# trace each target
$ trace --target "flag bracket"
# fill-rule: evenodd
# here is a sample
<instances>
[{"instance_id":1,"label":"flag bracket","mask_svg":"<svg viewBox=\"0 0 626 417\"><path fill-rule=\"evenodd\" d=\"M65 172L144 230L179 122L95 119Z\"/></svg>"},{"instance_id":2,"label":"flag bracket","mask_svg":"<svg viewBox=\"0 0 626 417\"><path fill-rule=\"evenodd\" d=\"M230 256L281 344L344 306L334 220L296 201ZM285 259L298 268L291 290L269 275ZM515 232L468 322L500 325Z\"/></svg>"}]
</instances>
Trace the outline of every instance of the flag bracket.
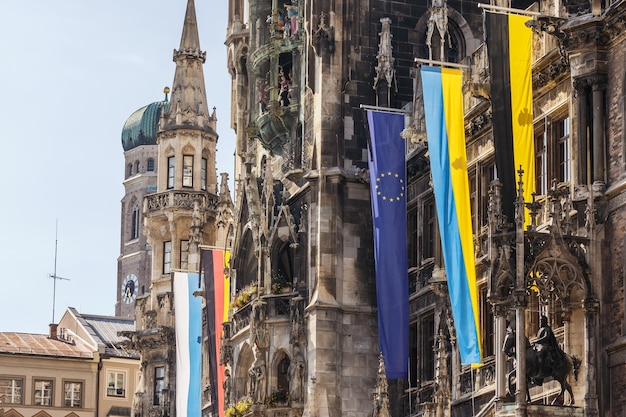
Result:
<instances>
[{"instance_id":1,"label":"flag bracket","mask_svg":"<svg viewBox=\"0 0 626 417\"><path fill-rule=\"evenodd\" d=\"M408 114L408 115L412 114L412 110L399 109L395 108L384 107L361 104L360 105L360 109L366 110L370 110L382 112L393 113Z\"/></svg>"},{"instance_id":2,"label":"flag bracket","mask_svg":"<svg viewBox=\"0 0 626 417\"><path fill-rule=\"evenodd\" d=\"M539 16L542 14L539 12L510 8L482 3L478 3L478 7L486 10L492 12L500 12L518 14L522 15L535 16Z\"/></svg>"},{"instance_id":3,"label":"flag bracket","mask_svg":"<svg viewBox=\"0 0 626 417\"><path fill-rule=\"evenodd\" d=\"M424 64L440 66L445 67L449 67L461 69L468 69L472 68L468 65L453 63L441 61L427 59L415 58L414 61L418 64Z\"/></svg>"}]
</instances>

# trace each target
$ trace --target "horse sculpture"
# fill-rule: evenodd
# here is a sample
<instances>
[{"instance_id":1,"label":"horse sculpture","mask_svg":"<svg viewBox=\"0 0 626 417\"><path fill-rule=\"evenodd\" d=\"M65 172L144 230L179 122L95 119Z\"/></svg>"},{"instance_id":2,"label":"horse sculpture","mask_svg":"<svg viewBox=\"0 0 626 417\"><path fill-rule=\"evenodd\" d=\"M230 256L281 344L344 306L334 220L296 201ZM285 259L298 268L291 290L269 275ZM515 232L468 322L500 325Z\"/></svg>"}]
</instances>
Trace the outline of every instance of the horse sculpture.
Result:
<instances>
[{"instance_id":1,"label":"horse sculpture","mask_svg":"<svg viewBox=\"0 0 626 417\"><path fill-rule=\"evenodd\" d=\"M574 398L571 385L567 381L568 374L573 371L575 380L578 381L578 371L581 364L580 360L575 356L566 353L558 347L553 351L551 360L546 363L541 361L540 357L541 353L537 351L535 347L531 345L527 337L525 337L526 361L526 398L530 403L530 396L529 387L532 385L542 385L545 380L552 379L559 382L561 389L560 393L553 400L551 404L554 405L562 395L565 402L564 394L566 390L569 394L570 401L567 405L574 405ZM515 351L516 335L515 331L509 328L506 335L503 345L503 351L507 356L511 357L515 355ZM507 375L508 388L510 395L515 395L515 385L512 381L516 371L515 369Z\"/></svg>"}]
</instances>

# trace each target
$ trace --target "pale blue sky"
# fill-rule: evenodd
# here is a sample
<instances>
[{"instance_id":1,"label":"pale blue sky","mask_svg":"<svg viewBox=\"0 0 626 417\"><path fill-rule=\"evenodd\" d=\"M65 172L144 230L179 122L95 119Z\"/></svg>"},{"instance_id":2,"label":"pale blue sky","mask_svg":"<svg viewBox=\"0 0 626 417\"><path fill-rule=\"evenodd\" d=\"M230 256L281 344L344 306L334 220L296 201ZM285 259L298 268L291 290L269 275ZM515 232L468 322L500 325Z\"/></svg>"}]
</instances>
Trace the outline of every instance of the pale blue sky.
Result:
<instances>
[{"instance_id":1,"label":"pale blue sky","mask_svg":"<svg viewBox=\"0 0 626 417\"><path fill-rule=\"evenodd\" d=\"M52 318L53 282L48 276L54 270L55 224L58 219L58 251L57 274L72 281L57 281L55 320L59 320L68 306L76 307L80 313L113 315L116 298L117 258L120 252L120 201L123 196L124 163L120 135L125 121L136 109L163 98L163 87L172 83L175 67L171 53L179 45L187 0L111 0L104 2L80 0L8 0L0 2L0 144L4 150L2 198L0 204L0 254L2 293L0 304L0 331L47 333ZM195 0L201 47L208 55L204 66L209 108L216 107L218 120L218 172L230 172L232 185L234 134L230 126L230 77L227 71L225 41L227 21L227 0Z\"/></svg>"}]
</instances>

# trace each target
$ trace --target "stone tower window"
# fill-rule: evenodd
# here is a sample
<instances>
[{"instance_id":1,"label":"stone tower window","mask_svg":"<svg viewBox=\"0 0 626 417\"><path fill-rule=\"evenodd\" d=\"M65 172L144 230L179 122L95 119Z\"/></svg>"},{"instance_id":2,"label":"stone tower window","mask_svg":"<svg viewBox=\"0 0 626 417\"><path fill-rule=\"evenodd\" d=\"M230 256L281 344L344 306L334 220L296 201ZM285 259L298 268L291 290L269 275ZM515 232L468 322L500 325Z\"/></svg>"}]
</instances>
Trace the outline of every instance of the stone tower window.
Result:
<instances>
[{"instance_id":1,"label":"stone tower window","mask_svg":"<svg viewBox=\"0 0 626 417\"><path fill-rule=\"evenodd\" d=\"M168 168L167 187L169 189L174 188L175 174L175 158L175 156L168 157Z\"/></svg>"}]
</instances>

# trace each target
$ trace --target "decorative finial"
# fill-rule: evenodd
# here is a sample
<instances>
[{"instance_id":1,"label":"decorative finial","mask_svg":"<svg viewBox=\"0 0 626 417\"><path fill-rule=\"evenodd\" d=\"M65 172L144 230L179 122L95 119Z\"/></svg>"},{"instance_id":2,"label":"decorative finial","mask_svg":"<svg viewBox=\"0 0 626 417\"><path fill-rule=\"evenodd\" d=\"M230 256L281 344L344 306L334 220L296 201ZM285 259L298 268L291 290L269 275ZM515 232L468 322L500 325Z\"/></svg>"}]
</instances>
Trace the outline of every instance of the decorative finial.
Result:
<instances>
[{"instance_id":1,"label":"decorative finial","mask_svg":"<svg viewBox=\"0 0 626 417\"><path fill-rule=\"evenodd\" d=\"M164 101L168 102L168 95L170 92L170 88L166 86L165 88L164 86L163 92L165 95L165 99Z\"/></svg>"}]
</instances>

